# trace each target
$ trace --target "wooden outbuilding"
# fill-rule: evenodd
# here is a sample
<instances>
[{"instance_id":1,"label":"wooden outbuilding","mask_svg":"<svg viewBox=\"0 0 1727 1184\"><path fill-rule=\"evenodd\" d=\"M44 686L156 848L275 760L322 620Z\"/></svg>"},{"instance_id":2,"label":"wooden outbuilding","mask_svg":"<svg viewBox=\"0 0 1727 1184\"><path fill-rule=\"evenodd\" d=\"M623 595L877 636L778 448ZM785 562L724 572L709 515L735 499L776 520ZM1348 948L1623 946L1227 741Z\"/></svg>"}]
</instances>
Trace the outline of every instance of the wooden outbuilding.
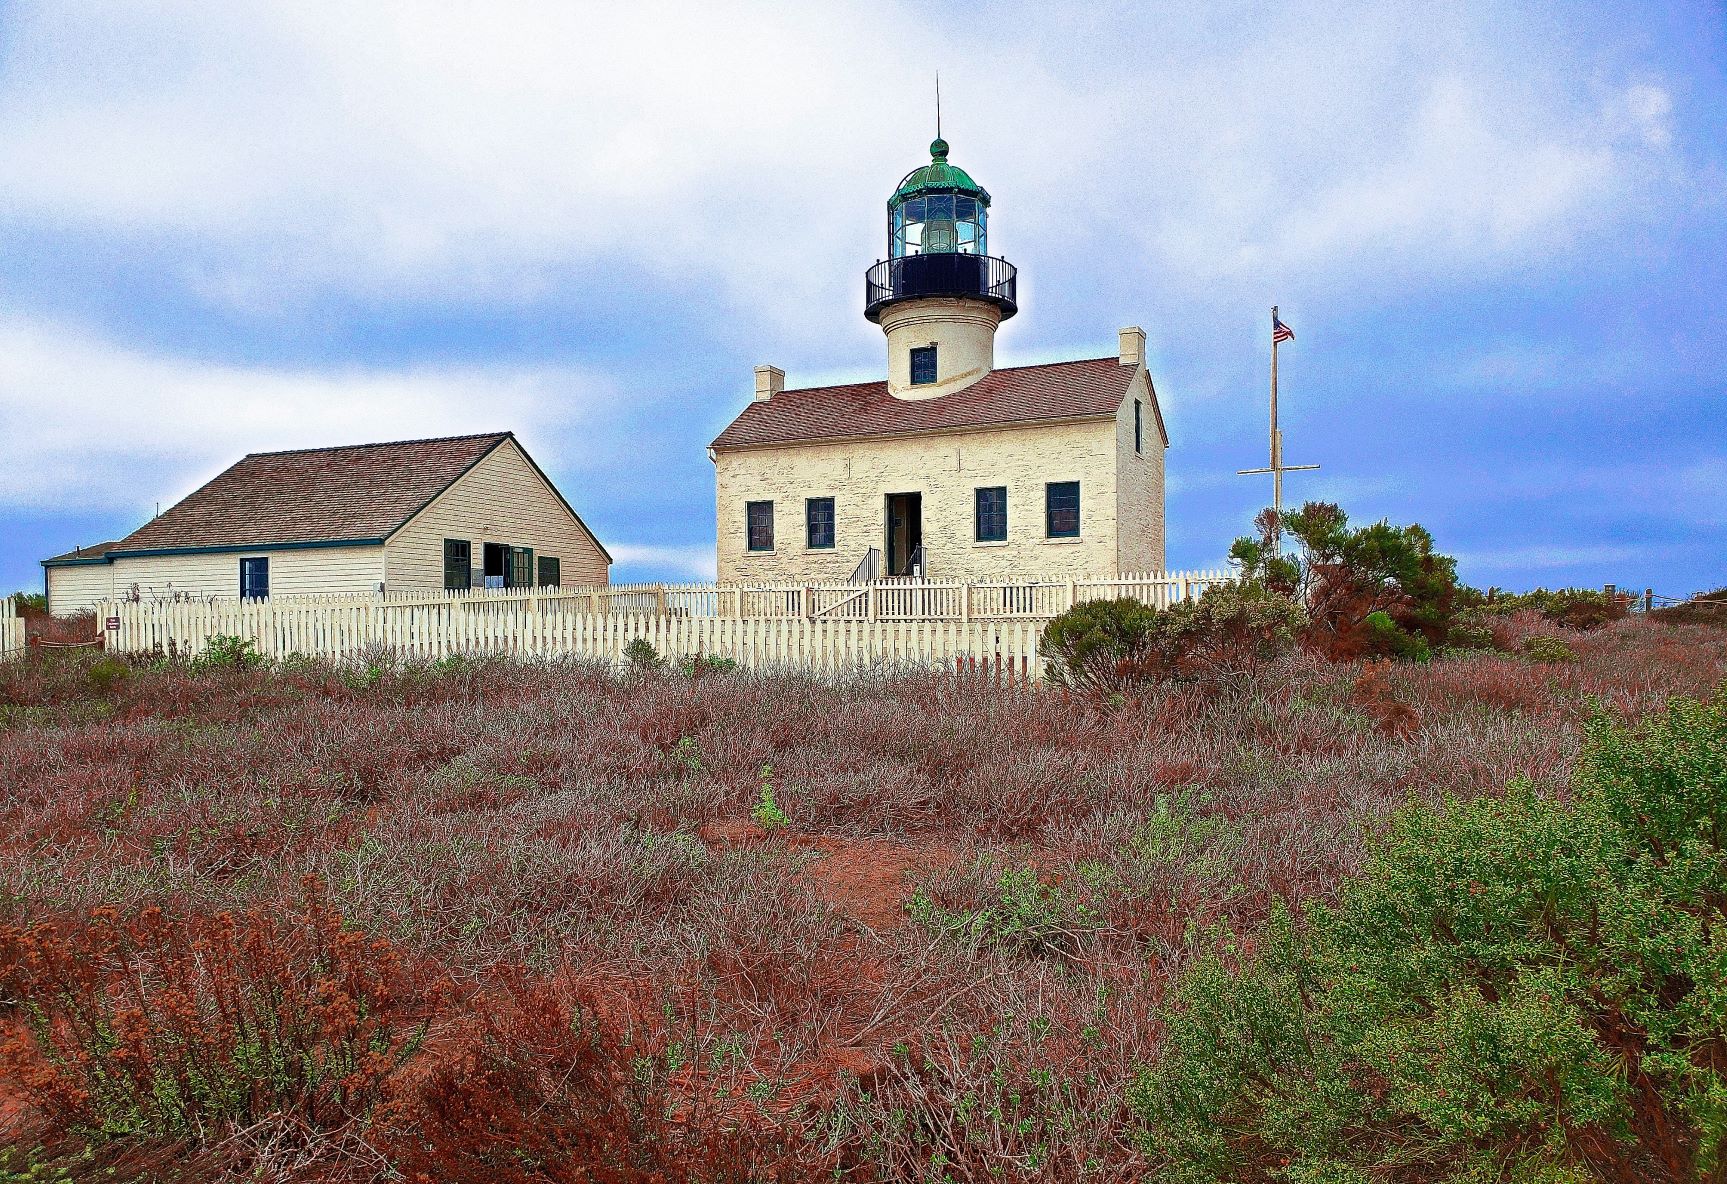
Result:
<instances>
[{"instance_id":1,"label":"wooden outbuilding","mask_svg":"<svg viewBox=\"0 0 1727 1184\"><path fill-rule=\"evenodd\" d=\"M111 598L259 598L274 595L343 594L600 584L607 583L611 556L511 432L250 454L163 513L122 539L79 549L43 561L49 610L56 615L76 614Z\"/></svg>"}]
</instances>

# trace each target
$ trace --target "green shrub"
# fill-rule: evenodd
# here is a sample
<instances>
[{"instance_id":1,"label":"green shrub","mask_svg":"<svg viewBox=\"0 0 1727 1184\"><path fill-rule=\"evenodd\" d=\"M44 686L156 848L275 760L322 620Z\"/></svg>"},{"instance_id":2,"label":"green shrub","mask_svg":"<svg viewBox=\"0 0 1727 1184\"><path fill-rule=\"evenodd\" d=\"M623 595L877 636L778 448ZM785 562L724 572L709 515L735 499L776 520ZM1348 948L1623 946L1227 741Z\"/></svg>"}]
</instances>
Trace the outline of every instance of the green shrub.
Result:
<instances>
[{"instance_id":1,"label":"green shrub","mask_svg":"<svg viewBox=\"0 0 1727 1184\"><path fill-rule=\"evenodd\" d=\"M1409 661L1424 662L1431 658L1431 650L1425 637L1418 633L1405 630L1397 624L1389 613L1381 610L1370 613L1362 620L1362 633L1365 640L1364 653L1377 657L1393 657Z\"/></svg>"},{"instance_id":2,"label":"green shrub","mask_svg":"<svg viewBox=\"0 0 1727 1184\"><path fill-rule=\"evenodd\" d=\"M1473 609L1457 616L1452 622L1445 639L1445 647L1455 650L1493 650L1497 647L1491 627L1479 614L1479 609Z\"/></svg>"},{"instance_id":3,"label":"green shrub","mask_svg":"<svg viewBox=\"0 0 1727 1184\"><path fill-rule=\"evenodd\" d=\"M1576 654L1565 642L1556 637L1541 635L1527 637L1522 644L1522 650L1525 656L1532 661L1540 663L1564 663L1576 661Z\"/></svg>"},{"instance_id":4,"label":"green shrub","mask_svg":"<svg viewBox=\"0 0 1727 1184\"><path fill-rule=\"evenodd\" d=\"M1239 682L1264 664L1292 648L1306 620L1291 599L1251 579L1210 586L1201 596L1160 611L1133 598L1081 602L1049 623L1041 639L1050 681L1107 699L1149 682L1168 680Z\"/></svg>"},{"instance_id":5,"label":"green shrub","mask_svg":"<svg viewBox=\"0 0 1727 1184\"><path fill-rule=\"evenodd\" d=\"M84 1166L94 1157L88 1146L73 1154L55 1154L39 1146L33 1147L14 1146L0 1149L0 1184L73 1184L76 1180L89 1178L83 1174Z\"/></svg>"},{"instance_id":6,"label":"green shrub","mask_svg":"<svg viewBox=\"0 0 1727 1184\"><path fill-rule=\"evenodd\" d=\"M1664 714L1627 729L1600 715L1590 722L1569 801L1559 802L1516 784L1503 799L1405 810L1333 908L1311 907L1300 925L1281 915L1248 956L1226 948L1191 965L1178 986L1161 1063L1141 1074L1130 1099L1159 1178L1185 1182L1284 1181L1715 1180L1727 1171L1727 715L1727 687L1709 704L1675 699Z\"/></svg>"},{"instance_id":7,"label":"green shrub","mask_svg":"<svg viewBox=\"0 0 1727 1184\"><path fill-rule=\"evenodd\" d=\"M708 674L727 673L735 671L738 667L734 659L722 656L704 655L699 653L682 659L680 665L681 673L692 678L698 678Z\"/></svg>"},{"instance_id":8,"label":"green shrub","mask_svg":"<svg viewBox=\"0 0 1727 1184\"><path fill-rule=\"evenodd\" d=\"M443 678L459 677L469 675L476 671L481 664L473 658L463 653L454 653L438 659L430 665L429 670L434 677Z\"/></svg>"},{"instance_id":9,"label":"green shrub","mask_svg":"<svg viewBox=\"0 0 1727 1184\"><path fill-rule=\"evenodd\" d=\"M1134 598L1125 597L1116 599L1082 601L1049 622L1042 633L1041 648L1046 657L1046 673L1052 683L1104 697L1120 694L1148 678L1158 610Z\"/></svg>"},{"instance_id":10,"label":"green shrub","mask_svg":"<svg viewBox=\"0 0 1727 1184\"><path fill-rule=\"evenodd\" d=\"M1443 644L1455 616L1471 598L1468 590L1457 584L1454 559L1434 551L1432 534L1418 524L1397 527L1384 520L1361 527L1350 527L1347 514L1336 504L1311 502L1282 517L1269 508L1256 517L1257 536L1238 537L1229 553L1244 575L1294 599L1306 614L1305 642L1334 659L1379 656L1423 660L1435 646ZM1293 553L1280 553L1282 538L1293 544Z\"/></svg>"},{"instance_id":11,"label":"green shrub","mask_svg":"<svg viewBox=\"0 0 1727 1184\"><path fill-rule=\"evenodd\" d=\"M264 665L268 659L256 650L253 640L236 636L219 634L209 637L202 653L193 660L196 666L203 668L253 669Z\"/></svg>"},{"instance_id":12,"label":"green shrub","mask_svg":"<svg viewBox=\"0 0 1727 1184\"><path fill-rule=\"evenodd\" d=\"M949 938L956 939L974 950L983 946L995 946L1030 954L1076 954L1079 941L1098 927L1097 915L1068 888L1041 880L1035 867L1002 870L994 884L991 898L981 908L952 911L945 910L920 887L905 906L913 919Z\"/></svg>"},{"instance_id":13,"label":"green shrub","mask_svg":"<svg viewBox=\"0 0 1727 1184\"><path fill-rule=\"evenodd\" d=\"M1604 591L1574 588L1556 589L1536 589L1527 593L1516 594L1490 589L1483 597L1481 607L1486 612L1502 615L1524 610L1535 611L1548 621L1570 628L1588 630L1626 617L1629 611L1628 599L1619 596L1609 597Z\"/></svg>"},{"instance_id":14,"label":"green shrub","mask_svg":"<svg viewBox=\"0 0 1727 1184\"><path fill-rule=\"evenodd\" d=\"M15 611L20 615L45 615L47 611L47 599L45 594L19 591L10 598L15 602Z\"/></svg>"},{"instance_id":15,"label":"green shrub","mask_svg":"<svg viewBox=\"0 0 1727 1184\"><path fill-rule=\"evenodd\" d=\"M85 677L92 689L101 694L107 694L131 676L131 668L127 662L111 655L106 655L97 659L86 669Z\"/></svg>"},{"instance_id":16,"label":"green shrub","mask_svg":"<svg viewBox=\"0 0 1727 1184\"><path fill-rule=\"evenodd\" d=\"M770 831L788 826L790 820L777 803L772 782L772 766L763 766L761 772L758 799L751 811L752 818L765 830Z\"/></svg>"},{"instance_id":17,"label":"green shrub","mask_svg":"<svg viewBox=\"0 0 1727 1184\"><path fill-rule=\"evenodd\" d=\"M1157 616L1155 640L1165 667L1179 676L1205 681L1236 682L1245 680L1265 664L1291 650L1308 621L1295 601L1253 579L1209 586L1198 599L1179 603Z\"/></svg>"},{"instance_id":18,"label":"green shrub","mask_svg":"<svg viewBox=\"0 0 1727 1184\"><path fill-rule=\"evenodd\" d=\"M643 672L658 670L663 666L664 660L649 640L642 637L637 637L628 642L623 650L623 657L633 669Z\"/></svg>"}]
</instances>

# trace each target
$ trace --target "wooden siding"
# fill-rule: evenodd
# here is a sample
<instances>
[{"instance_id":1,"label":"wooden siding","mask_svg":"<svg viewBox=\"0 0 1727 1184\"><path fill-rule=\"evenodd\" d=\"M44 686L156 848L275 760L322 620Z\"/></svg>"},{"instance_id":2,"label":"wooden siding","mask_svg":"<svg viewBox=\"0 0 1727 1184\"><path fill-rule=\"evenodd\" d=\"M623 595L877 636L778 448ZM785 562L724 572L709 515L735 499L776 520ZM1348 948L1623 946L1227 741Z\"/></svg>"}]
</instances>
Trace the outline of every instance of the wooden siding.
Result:
<instances>
[{"instance_id":1,"label":"wooden siding","mask_svg":"<svg viewBox=\"0 0 1727 1184\"><path fill-rule=\"evenodd\" d=\"M384 576L388 589L443 589L443 545L445 538L470 541L474 565L481 563L482 544L488 542L533 548L536 557L558 557L563 585L605 584L609 579L609 564L597 543L535 470L514 440L504 442L388 539L385 547Z\"/></svg>"},{"instance_id":2,"label":"wooden siding","mask_svg":"<svg viewBox=\"0 0 1727 1184\"><path fill-rule=\"evenodd\" d=\"M47 594L49 611L56 616L69 616L92 609L100 602L110 599L114 594L112 566L104 563L47 568Z\"/></svg>"},{"instance_id":3,"label":"wooden siding","mask_svg":"<svg viewBox=\"0 0 1727 1184\"><path fill-rule=\"evenodd\" d=\"M135 590L140 597L151 599L175 596L235 598L239 596L239 570L241 557L267 557L271 596L374 593L383 574L383 549L382 545L352 547L323 547L118 558L111 564L113 595L125 599Z\"/></svg>"}]
</instances>

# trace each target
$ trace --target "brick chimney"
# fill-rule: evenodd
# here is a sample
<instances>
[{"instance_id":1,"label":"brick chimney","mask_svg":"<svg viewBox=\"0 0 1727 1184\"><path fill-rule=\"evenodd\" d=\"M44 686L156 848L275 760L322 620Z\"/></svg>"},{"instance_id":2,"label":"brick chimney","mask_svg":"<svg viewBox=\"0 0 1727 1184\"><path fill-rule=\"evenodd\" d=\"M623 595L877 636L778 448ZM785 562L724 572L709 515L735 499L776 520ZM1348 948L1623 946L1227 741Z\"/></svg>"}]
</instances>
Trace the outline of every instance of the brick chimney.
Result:
<instances>
[{"instance_id":1,"label":"brick chimney","mask_svg":"<svg viewBox=\"0 0 1727 1184\"><path fill-rule=\"evenodd\" d=\"M1145 361L1146 334L1144 330L1136 325L1119 329L1119 363L1124 366L1141 366Z\"/></svg>"},{"instance_id":2,"label":"brick chimney","mask_svg":"<svg viewBox=\"0 0 1727 1184\"><path fill-rule=\"evenodd\" d=\"M783 392L785 388L785 371L770 365L755 366L755 393L754 397L756 401L768 401L775 394Z\"/></svg>"}]
</instances>

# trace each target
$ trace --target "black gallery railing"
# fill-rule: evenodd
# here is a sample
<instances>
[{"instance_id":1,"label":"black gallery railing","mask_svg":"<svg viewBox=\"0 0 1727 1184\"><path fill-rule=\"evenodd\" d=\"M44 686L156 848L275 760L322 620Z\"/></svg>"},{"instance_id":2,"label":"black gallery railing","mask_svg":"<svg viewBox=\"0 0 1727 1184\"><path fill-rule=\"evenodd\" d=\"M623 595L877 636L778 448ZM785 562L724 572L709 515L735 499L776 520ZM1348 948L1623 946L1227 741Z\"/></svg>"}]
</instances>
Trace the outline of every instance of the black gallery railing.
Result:
<instances>
[{"instance_id":1,"label":"black gallery railing","mask_svg":"<svg viewBox=\"0 0 1727 1184\"><path fill-rule=\"evenodd\" d=\"M992 256L941 253L910 256L878 262L866 272L866 316L874 320L887 305L902 300L924 297L953 296L988 299L1001 306L1004 320L1017 312L1017 269L1004 259Z\"/></svg>"}]
</instances>

